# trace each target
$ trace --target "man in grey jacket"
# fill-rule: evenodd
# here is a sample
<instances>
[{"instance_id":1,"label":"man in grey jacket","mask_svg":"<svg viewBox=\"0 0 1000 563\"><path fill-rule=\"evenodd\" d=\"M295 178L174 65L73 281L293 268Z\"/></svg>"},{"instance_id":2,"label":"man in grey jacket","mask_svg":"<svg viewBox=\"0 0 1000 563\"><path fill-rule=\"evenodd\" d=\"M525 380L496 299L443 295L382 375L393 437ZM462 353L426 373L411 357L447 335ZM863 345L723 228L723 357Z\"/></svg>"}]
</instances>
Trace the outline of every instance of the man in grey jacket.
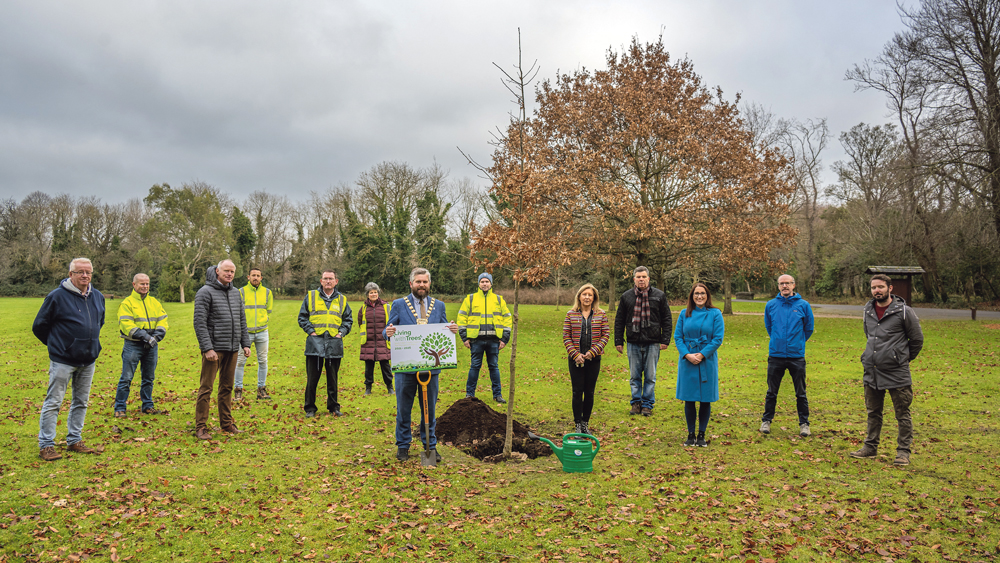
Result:
<instances>
[{"instance_id":1,"label":"man in grey jacket","mask_svg":"<svg viewBox=\"0 0 1000 563\"><path fill-rule=\"evenodd\" d=\"M210 398L217 373L219 380L217 400L221 430L226 433L234 434L239 432L231 413L231 403L237 356L241 351L247 358L250 353L250 341L241 298L238 290L232 286L236 268L231 260L223 260L216 266L210 267L206 273L206 284L196 293L193 319L194 327L202 355L202 364L199 389L196 407L196 435L198 439L207 440L213 436L208 429Z\"/></svg>"},{"instance_id":2,"label":"man in grey jacket","mask_svg":"<svg viewBox=\"0 0 1000 563\"><path fill-rule=\"evenodd\" d=\"M863 445L859 450L849 453L854 458L867 458L876 457L882 428L884 399L887 391L892 401L898 425L897 449L894 464L898 466L909 465L912 437L912 425L910 408L913 398L912 383L909 365L920 353L924 341L919 320L911 308L898 296L892 294L891 278L878 273L871 278L870 285L873 298L866 306L864 312L864 329L867 340L867 346L861 358L864 371L863 381L867 414L867 436Z\"/></svg>"}]
</instances>

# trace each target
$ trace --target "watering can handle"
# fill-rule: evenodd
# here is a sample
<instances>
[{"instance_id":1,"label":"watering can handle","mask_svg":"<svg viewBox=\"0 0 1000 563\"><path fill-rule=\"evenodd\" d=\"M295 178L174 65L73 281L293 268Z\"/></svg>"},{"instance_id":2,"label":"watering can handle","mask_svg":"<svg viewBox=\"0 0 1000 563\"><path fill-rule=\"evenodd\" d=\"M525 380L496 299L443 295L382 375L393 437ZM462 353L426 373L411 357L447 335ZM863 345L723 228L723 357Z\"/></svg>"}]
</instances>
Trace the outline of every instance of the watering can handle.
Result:
<instances>
[{"instance_id":1,"label":"watering can handle","mask_svg":"<svg viewBox=\"0 0 1000 563\"><path fill-rule=\"evenodd\" d=\"M571 433L564 436L564 439L570 437L579 437L587 439L592 440L596 443L596 447L592 453L596 455L600 448L600 443L598 439L594 436L589 434L579 433Z\"/></svg>"}]
</instances>

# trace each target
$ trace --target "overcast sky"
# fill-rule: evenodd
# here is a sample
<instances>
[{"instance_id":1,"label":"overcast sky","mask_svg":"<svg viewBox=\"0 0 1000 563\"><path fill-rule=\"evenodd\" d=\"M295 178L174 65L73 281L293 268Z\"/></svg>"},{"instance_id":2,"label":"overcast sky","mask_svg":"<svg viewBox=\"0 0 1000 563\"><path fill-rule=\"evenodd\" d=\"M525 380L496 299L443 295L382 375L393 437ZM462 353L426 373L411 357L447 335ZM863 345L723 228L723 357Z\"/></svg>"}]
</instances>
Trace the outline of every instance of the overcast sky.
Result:
<instances>
[{"instance_id":1,"label":"overcast sky","mask_svg":"<svg viewBox=\"0 0 1000 563\"><path fill-rule=\"evenodd\" d=\"M888 122L883 96L870 92L857 93L843 75L852 65L874 57L902 25L892 0L807 0L503 1L356 1L148 0L67 2L42 0L0 1L0 197L20 199L36 189L50 194L95 195L110 203L145 196L152 184L205 181L241 199L257 189L286 194L296 201L340 183L353 183L359 173L387 159L425 168L436 160L454 179L477 176L456 147L487 164L491 129L504 123L513 105L492 62L510 68L517 58L517 27L521 28L524 59L538 61L543 79L580 68L603 69L608 48L620 50L634 37L652 43L661 35L674 60L687 56L709 87L720 86L729 101L738 93L786 118L827 118L832 137L825 164L843 157L836 136L858 122Z\"/></svg>"}]
</instances>

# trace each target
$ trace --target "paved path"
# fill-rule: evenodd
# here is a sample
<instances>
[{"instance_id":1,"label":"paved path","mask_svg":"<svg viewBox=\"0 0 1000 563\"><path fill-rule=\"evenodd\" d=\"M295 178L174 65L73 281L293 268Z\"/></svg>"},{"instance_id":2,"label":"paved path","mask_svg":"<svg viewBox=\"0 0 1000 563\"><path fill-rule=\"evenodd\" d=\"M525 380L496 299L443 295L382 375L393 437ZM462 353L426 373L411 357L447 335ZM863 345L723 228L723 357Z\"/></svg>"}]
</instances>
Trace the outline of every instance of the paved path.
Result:
<instances>
[{"instance_id":1,"label":"paved path","mask_svg":"<svg viewBox=\"0 0 1000 563\"><path fill-rule=\"evenodd\" d=\"M971 312L967 309L942 309L915 307L914 311L921 320L971 320ZM816 316L862 317L864 306L850 305L820 304L810 304ZM977 314L977 320L990 321L1000 321L1000 312L979 310ZM733 301L748 302L758 302L760 301L737 300Z\"/></svg>"}]
</instances>

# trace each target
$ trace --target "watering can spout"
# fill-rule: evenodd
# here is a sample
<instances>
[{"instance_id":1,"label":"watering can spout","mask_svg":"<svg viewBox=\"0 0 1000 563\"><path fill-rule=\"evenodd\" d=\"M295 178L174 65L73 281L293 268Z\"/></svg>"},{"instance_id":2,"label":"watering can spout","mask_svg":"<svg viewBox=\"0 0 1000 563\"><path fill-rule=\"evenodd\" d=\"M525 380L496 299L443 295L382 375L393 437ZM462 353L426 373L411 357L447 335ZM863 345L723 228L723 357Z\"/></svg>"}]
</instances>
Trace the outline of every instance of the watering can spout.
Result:
<instances>
[{"instance_id":1,"label":"watering can spout","mask_svg":"<svg viewBox=\"0 0 1000 563\"><path fill-rule=\"evenodd\" d=\"M550 440L544 437L538 436L537 438L542 441L549 445L555 456L562 461L563 448L557 446Z\"/></svg>"}]
</instances>

